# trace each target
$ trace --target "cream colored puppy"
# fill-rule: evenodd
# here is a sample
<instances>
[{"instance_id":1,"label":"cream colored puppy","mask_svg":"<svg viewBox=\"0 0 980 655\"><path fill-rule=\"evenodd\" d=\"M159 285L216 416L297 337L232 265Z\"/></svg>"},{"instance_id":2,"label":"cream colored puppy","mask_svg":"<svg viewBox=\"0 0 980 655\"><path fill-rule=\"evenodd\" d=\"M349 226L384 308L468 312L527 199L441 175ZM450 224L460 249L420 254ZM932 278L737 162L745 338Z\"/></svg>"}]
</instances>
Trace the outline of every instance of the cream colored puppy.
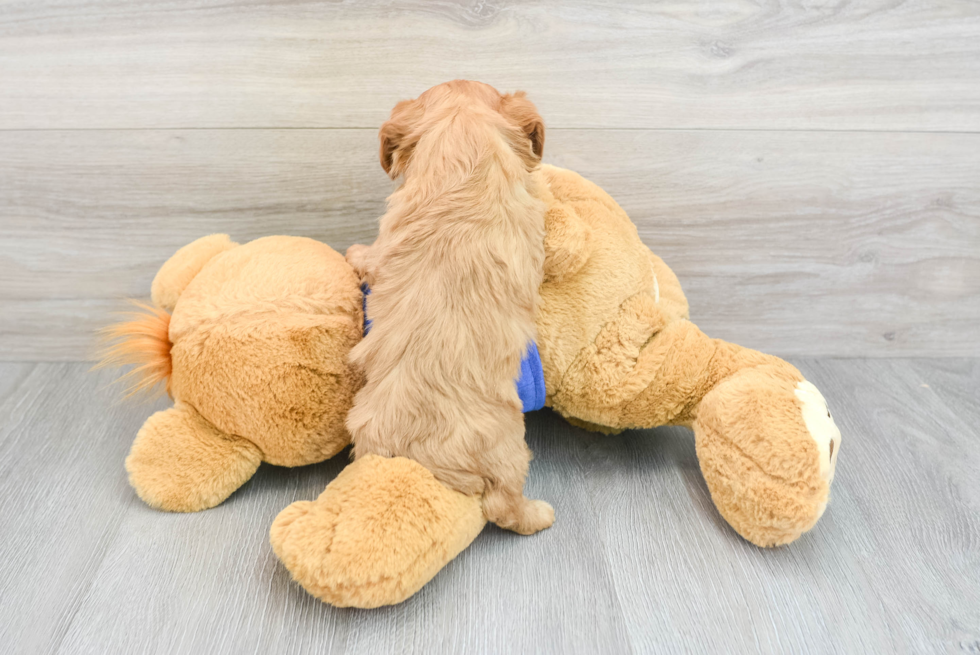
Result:
<instances>
[{"instance_id":1,"label":"cream colored puppy","mask_svg":"<svg viewBox=\"0 0 980 655\"><path fill-rule=\"evenodd\" d=\"M504 96L486 84L458 80L433 87L414 100L399 102L380 131L380 163L393 179L403 175L403 184L390 196L375 244L351 246L346 255L350 264L371 287L367 311L373 323L369 334L351 351L351 361L364 372L366 381L347 418L356 458L371 454L408 457L422 464L445 485L467 494L482 494L487 520L525 535L551 526L555 515L549 504L524 498L523 488L531 453L524 442L524 420L515 382L524 350L535 335L535 311L544 260L544 203L538 200L537 174L544 143L544 125L534 106L520 93Z\"/></svg>"}]
</instances>

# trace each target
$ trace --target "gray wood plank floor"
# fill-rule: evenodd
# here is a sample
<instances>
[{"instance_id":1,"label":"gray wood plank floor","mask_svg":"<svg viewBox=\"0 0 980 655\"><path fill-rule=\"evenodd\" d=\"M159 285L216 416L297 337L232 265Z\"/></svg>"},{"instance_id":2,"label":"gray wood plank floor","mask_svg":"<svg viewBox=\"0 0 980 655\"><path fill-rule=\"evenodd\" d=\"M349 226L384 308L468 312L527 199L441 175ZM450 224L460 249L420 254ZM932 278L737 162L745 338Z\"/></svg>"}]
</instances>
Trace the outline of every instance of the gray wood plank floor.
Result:
<instances>
[{"instance_id":1,"label":"gray wood plank floor","mask_svg":"<svg viewBox=\"0 0 980 655\"><path fill-rule=\"evenodd\" d=\"M553 529L527 539L490 527L418 595L399 606L372 611L336 610L313 599L291 581L270 550L266 530L278 511L293 500L313 498L342 468L345 457L297 470L263 466L253 480L218 508L190 516L159 513L140 503L126 483L123 460L138 426L163 400L137 405L119 404L107 373L90 373L84 364L0 364L0 642L6 652L413 653L488 652L620 653L699 652L975 652L980 646L980 434L980 359L854 360L812 359L793 361L826 394L845 439L829 509L818 526L790 547L762 551L739 539L714 511L698 469L692 437L683 429L659 429L603 438L569 426L549 411L528 415L528 440L535 453L527 493L553 502L559 516Z\"/></svg>"}]
</instances>

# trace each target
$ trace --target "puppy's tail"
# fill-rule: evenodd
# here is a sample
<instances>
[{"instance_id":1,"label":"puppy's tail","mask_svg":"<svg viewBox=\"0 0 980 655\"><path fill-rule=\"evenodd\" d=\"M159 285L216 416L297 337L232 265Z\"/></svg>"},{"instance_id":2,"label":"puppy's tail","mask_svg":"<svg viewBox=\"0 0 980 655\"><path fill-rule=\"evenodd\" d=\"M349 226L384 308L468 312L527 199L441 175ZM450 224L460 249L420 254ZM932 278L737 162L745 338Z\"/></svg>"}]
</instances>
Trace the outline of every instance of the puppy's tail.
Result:
<instances>
[{"instance_id":1,"label":"puppy's tail","mask_svg":"<svg viewBox=\"0 0 980 655\"><path fill-rule=\"evenodd\" d=\"M169 338L170 313L163 309L157 308L138 301L130 301L138 309L123 315L128 319L104 328L100 331L103 347L100 353L100 360L95 369L131 365L135 366L118 380L125 385L124 396L128 398L138 393L147 391L163 382L169 394L172 369L171 349L172 344Z\"/></svg>"}]
</instances>

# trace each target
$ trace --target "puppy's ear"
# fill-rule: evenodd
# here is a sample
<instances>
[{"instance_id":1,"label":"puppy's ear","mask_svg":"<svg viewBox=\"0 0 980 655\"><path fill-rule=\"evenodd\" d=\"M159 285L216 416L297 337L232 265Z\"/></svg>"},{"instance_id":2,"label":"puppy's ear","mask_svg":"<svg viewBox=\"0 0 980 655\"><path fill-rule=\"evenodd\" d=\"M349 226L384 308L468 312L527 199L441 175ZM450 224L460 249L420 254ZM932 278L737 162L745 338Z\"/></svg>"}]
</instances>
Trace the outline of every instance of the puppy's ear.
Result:
<instances>
[{"instance_id":1,"label":"puppy's ear","mask_svg":"<svg viewBox=\"0 0 980 655\"><path fill-rule=\"evenodd\" d=\"M545 127L542 119L533 103L526 99L526 95L522 90L511 95L506 95L501 98L500 112L521 129L530 141L531 152L537 163L542 159L545 139Z\"/></svg>"},{"instance_id":2,"label":"puppy's ear","mask_svg":"<svg viewBox=\"0 0 980 655\"><path fill-rule=\"evenodd\" d=\"M380 149L379 153L381 166L389 176L393 178L398 176L392 172L394 161L394 155L401 137L398 126L389 120L382 125L379 131L379 135Z\"/></svg>"},{"instance_id":3,"label":"puppy's ear","mask_svg":"<svg viewBox=\"0 0 980 655\"><path fill-rule=\"evenodd\" d=\"M393 180L403 173L407 164L408 156L414 146L414 142L411 138L413 127L420 116L417 100L406 100L398 103L392 111L389 120L382 125L379 131L379 138L380 146L379 153L381 166Z\"/></svg>"}]
</instances>

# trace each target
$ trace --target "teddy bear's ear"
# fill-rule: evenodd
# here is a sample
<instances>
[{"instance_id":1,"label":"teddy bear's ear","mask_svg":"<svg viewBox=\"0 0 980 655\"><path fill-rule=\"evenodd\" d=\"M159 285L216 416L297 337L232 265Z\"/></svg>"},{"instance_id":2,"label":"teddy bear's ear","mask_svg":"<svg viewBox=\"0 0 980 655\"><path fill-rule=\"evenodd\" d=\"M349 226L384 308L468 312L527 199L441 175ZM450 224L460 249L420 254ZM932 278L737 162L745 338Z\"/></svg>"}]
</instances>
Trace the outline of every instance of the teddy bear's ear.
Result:
<instances>
[{"instance_id":1,"label":"teddy bear's ear","mask_svg":"<svg viewBox=\"0 0 980 655\"><path fill-rule=\"evenodd\" d=\"M417 139L413 134L415 125L421 118L421 108L417 100L406 100L398 103L392 111L389 120L382 125L379 132L380 147L379 152L381 166L393 180L403 173Z\"/></svg>"},{"instance_id":2,"label":"teddy bear's ear","mask_svg":"<svg viewBox=\"0 0 980 655\"><path fill-rule=\"evenodd\" d=\"M530 148L535 164L542 159L545 139L545 127L542 119L533 103L529 101L523 91L519 91L513 94L504 95L501 100L500 112L521 129L530 142Z\"/></svg>"}]
</instances>

